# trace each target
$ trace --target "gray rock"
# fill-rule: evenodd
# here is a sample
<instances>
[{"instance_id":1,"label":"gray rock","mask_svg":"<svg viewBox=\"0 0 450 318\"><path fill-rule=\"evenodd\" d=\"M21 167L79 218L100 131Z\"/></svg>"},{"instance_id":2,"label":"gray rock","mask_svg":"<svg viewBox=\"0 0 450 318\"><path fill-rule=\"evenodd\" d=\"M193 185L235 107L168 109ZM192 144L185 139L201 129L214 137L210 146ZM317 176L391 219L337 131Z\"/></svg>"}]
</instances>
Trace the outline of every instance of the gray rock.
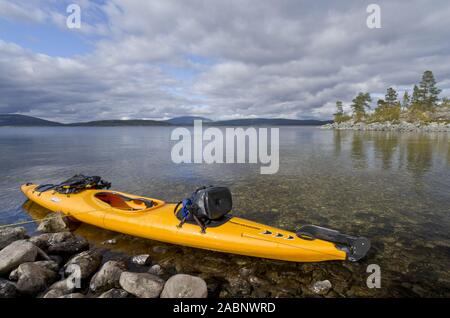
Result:
<instances>
[{"instance_id":1,"label":"gray rock","mask_svg":"<svg viewBox=\"0 0 450 318\"><path fill-rule=\"evenodd\" d=\"M19 240L28 238L27 237L27 236L25 228L21 227L8 227L6 228L0 229L0 250L7 246L13 242Z\"/></svg>"},{"instance_id":2,"label":"gray rock","mask_svg":"<svg viewBox=\"0 0 450 318\"><path fill-rule=\"evenodd\" d=\"M37 265L52 271L57 272L58 272L59 268L59 266L56 262L52 261L36 261L38 262L33 262L33 264ZM16 270L11 271L9 278L12 281L18 281L19 279L19 268L14 269Z\"/></svg>"},{"instance_id":3,"label":"gray rock","mask_svg":"<svg viewBox=\"0 0 450 318\"><path fill-rule=\"evenodd\" d=\"M59 278L57 272L51 270L41 265L34 263L23 263L18 267L17 272L18 280L16 285L17 289L20 293L30 295L34 295L47 288L48 286Z\"/></svg>"},{"instance_id":4,"label":"gray rock","mask_svg":"<svg viewBox=\"0 0 450 318\"><path fill-rule=\"evenodd\" d=\"M23 240L19 240L10 244L0 251L0 275L4 275L8 273L16 268L21 264L27 262L31 262L35 261L38 255L48 258L40 249L30 242Z\"/></svg>"},{"instance_id":5,"label":"gray rock","mask_svg":"<svg viewBox=\"0 0 450 318\"><path fill-rule=\"evenodd\" d=\"M156 264L152 266L151 267L148 271L148 273L158 276L163 276L165 273L164 269L160 266L160 265Z\"/></svg>"},{"instance_id":6,"label":"gray rock","mask_svg":"<svg viewBox=\"0 0 450 318\"><path fill-rule=\"evenodd\" d=\"M311 291L316 294L323 295L327 293L332 287L332 285L330 281L328 280L324 280L322 281L318 281L314 283L311 287Z\"/></svg>"},{"instance_id":7,"label":"gray rock","mask_svg":"<svg viewBox=\"0 0 450 318\"><path fill-rule=\"evenodd\" d=\"M102 259L102 255L98 251L92 250L88 250L74 256L65 264L64 268L64 272L68 277L72 274L76 274L79 269L80 278L85 279L92 275L99 267L101 264Z\"/></svg>"},{"instance_id":8,"label":"gray rock","mask_svg":"<svg viewBox=\"0 0 450 318\"><path fill-rule=\"evenodd\" d=\"M0 280L0 298L13 298L17 296L17 290L15 284L7 280L1 279Z\"/></svg>"},{"instance_id":9,"label":"gray rock","mask_svg":"<svg viewBox=\"0 0 450 318\"><path fill-rule=\"evenodd\" d=\"M164 280L154 275L147 273L141 273L123 272L120 277L119 283L122 288L129 293L141 298L156 298L160 295L164 285Z\"/></svg>"},{"instance_id":10,"label":"gray rock","mask_svg":"<svg viewBox=\"0 0 450 318\"><path fill-rule=\"evenodd\" d=\"M56 263L59 267L62 265L64 260L63 257L62 257L58 255L49 255L50 260Z\"/></svg>"},{"instance_id":11,"label":"gray rock","mask_svg":"<svg viewBox=\"0 0 450 318\"><path fill-rule=\"evenodd\" d=\"M58 272L58 271L60 267L58 263L53 260L48 260L44 261L38 261L33 263L35 264L42 267L53 271Z\"/></svg>"},{"instance_id":12,"label":"gray rock","mask_svg":"<svg viewBox=\"0 0 450 318\"><path fill-rule=\"evenodd\" d=\"M45 251L47 251L47 250L49 243L48 243L50 239L52 236L53 235L49 233L45 233L43 234L31 237L29 240L29 241L38 247Z\"/></svg>"},{"instance_id":13,"label":"gray rock","mask_svg":"<svg viewBox=\"0 0 450 318\"><path fill-rule=\"evenodd\" d=\"M161 294L161 298L206 298L208 293L207 289L207 285L205 281L201 278L189 275L183 274L178 274L173 276L165 283L164 288Z\"/></svg>"},{"instance_id":14,"label":"gray rock","mask_svg":"<svg viewBox=\"0 0 450 318\"><path fill-rule=\"evenodd\" d=\"M68 277L63 280L56 282L49 287L49 293L53 290L52 294L51 292L51 297L54 298L58 297L61 295L69 294L73 292L77 287L76 285L76 281L71 277ZM82 287L80 286L82 285L78 286L78 287ZM46 298L50 298L50 295L49 297ZM57 295L59 296L54 296Z\"/></svg>"},{"instance_id":15,"label":"gray rock","mask_svg":"<svg viewBox=\"0 0 450 318\"><path fill-rule=\"evenodd\" d=\"M130 294L126 291L122 289L113 288L101 294L98 298L127 298L129 295Z\"/></svg>"},{"instance_id":16,"label":"gray rock","mask_svg":"<svg viewBox=\"0 0 450 318\"><path fill-rule=\"evenodd\" d=\"M132 263L139 265L147 265L151 262L150 255L146 254L141 254L143 255L139 255L132 257Z\"/></svg>"},{"instance_id":17,"label":"gray rock","mask_svg":"<svg viewBox=\"0 0 450 318\"><path fill-rule=\"evenodd\" d=\"M85 238L77 236L69 232L61 232L59 233L55 233L50 236L48 242L48 247L47 249L49 254L55 254L72 255L88 249L89 248L89 244Z\"/></svg>"},{"instance_id":18,"label":"gray rock","mask_svg":"<svg viewBox=\"0 0 450 318\"><path fill-rule=\"evenodd\" d=\"M68 230L68 226L67 217L65 216L61 213L50 213L42 220L37 229L39 231L45 233L54 233L58 232L67 231Z\"/></svg>"},{"instance_id":19,"label":"gray rock","mask_svg":"<svg viewBox=\"0 0 450 318\"><path fill-rule=\"evenodd\" d=\"M41 298L59 298L61 296L65 295L64 291L61 289L51 289L45 293Z\"/></svg>"},{"instance_id":20,"label":"gray rock","mask_svg":"<svg viewBox=\"0 0 450 318\"><path fill-rule=\"evenodd\" d=\"M90 284L90 289L94 292L106 291L106 290L114 288L119 288L120 286L119 282L121 273L127 269L125 262L111 260L105 263L100 269L92 278Z\"/></svg>"},{"instance_id":21,"label":"gray rock","mask_svg":"<svg viewBox=\"0 0 450 318\"><path fill-rule=\"evenodd\" d=\"M19 277L18 272L18 268L14 269L14 270L10 272L9 277L8 277L10 281L14 281L15 282L17 281Z\"/></svg>"},{"instance_id":22,"label":"gray rock","mask_svg":"<svg viewBox=\"0 0 450 318\"><path fill-rule=\"evenodd\" d=\"M85 296L83 294L79 293L73 293L65 295L64 295L57 297L60 298L85 298Z\"/></svg>"}]
</instances>

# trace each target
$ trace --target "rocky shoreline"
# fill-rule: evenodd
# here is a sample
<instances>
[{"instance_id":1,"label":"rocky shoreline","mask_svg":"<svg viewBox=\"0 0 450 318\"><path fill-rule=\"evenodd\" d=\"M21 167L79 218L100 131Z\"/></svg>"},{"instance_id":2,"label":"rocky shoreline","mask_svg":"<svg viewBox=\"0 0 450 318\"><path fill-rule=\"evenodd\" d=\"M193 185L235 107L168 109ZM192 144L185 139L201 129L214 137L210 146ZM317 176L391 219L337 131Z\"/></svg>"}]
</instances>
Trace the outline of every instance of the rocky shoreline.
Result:
<instances>
[{"instance_id":1,"label":"rocky shoreline","mask_svg":"<svg viewBox=\"0 0 450 318\"><path fill-rule=\"evenodd\" d=\"M253 275L251 270L246 271L241 269L239 275L231 279L224 290L218 290L217 283L208 281L199 276L178 272L175 266L166 263L156 264L147 253L126 258L106 259L99 248L92 247L86 239L70 232L67 221L61 214L58 218L53 216L43 220L38 228L41 233L29 238L24 227L8 227L0 229L0 298L32 297L43 298L187 298L226 297L242 294L243 297L251 286L264 283L261 279ZM308 288L312 295L325 295L331 291L333 286L329 280L315 280ZM113 239L103 244L115 244Z\"/></svg>"},{"instance_id":2,"label":"rocky shoreline","mask_svg":"<svg viewBox=\"0 0 450 318\"><path fill-rule=\"evenodd\" d=\"M433 122L425 124L417 122L418 123L412 123L404 121L397 123L387 121L387 122L366 123L362 122L355 122L351 120L339 123L332 123L321 126L322 129L352 130L365 131L390 131L413 132L450 132L450 123L438 122Z\"/></svg>"}]
</instances>

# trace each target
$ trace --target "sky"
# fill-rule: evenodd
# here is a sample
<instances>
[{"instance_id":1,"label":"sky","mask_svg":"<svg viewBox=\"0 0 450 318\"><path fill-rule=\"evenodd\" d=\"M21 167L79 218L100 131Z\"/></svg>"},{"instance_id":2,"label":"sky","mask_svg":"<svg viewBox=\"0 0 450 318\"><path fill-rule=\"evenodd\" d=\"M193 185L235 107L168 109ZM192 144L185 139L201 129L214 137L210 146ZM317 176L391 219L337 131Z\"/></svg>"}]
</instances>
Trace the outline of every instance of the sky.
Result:
<instances>
[{"instance_id":1,"label":"sky","mask_svg":"<svg viewBox=\"0 0 450 318\"><path fill-rule=\"evenodd\" d=\"M134 0L72 1L56 0L0 0L0 113L16 113L64 122L110 119L163 119L180 116L193 115L215 119L252 118L330 119L335 111L335 100L343 100L345 111L350 111L351 100L359 91L370 92L375 104L377 98L383 97L388 87L394 87L401 95L419 81L424 70L432 70L442 91L441 96L450 96L450 4L449 0L371 1L352 0L340 1L278 0L152 0L146 1ZM81 7L81 28L67 28L67 9L71 3ZM381 28L368 28L366 22L368 16L367 7L371 2L380 6Z\"/></svg>"}]
</instances>

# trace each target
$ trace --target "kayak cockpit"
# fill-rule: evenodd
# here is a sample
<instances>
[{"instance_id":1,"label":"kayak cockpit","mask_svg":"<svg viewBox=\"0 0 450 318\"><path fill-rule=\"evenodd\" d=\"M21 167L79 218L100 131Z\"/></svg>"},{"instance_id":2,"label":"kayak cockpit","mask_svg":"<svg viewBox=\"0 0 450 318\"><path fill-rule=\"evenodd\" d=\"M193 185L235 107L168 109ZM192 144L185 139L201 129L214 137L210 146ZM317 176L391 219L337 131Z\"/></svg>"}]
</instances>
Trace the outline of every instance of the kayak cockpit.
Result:
<instances>
[{"instance_id":1,"label":"kayak cockpit","mask_svg":"<svg viewBox=\"0 0 450 318\"><path fill-rule=\"evenodd\" d=\"M128 211L141 211L149 209L158 206L158 202L149 199L138 197L129 197L119 193L113 192L99 192L94 195L95 199L99 200L107 204L113 208Z\"/></svg>"}]
</instances>

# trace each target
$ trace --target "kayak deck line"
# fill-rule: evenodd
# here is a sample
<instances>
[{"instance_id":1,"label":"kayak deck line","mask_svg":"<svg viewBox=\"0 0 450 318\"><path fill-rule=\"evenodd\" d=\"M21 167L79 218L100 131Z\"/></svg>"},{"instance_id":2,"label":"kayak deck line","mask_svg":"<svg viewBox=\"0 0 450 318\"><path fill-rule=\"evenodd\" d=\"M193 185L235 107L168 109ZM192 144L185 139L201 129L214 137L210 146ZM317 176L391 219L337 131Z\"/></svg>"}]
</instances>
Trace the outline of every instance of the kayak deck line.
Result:
<instances>
[{"instance_id":1,"label":"kayak deck line","mask_svg":"<svg viewBox=\"0 0 450 318\"><path fill-rule=\"evenodd\" d=\"M26 184L20 188L28 199L54 212L60 212L79 221L109 230L134 236L179 245L234 254L295 262L315 262L335 260L345 260L356 261L365 256L370 246L369 240L344 235L336 231L322 232L318 230L313 233L309 233L309 237L292 232L233 216L227 216L226 220L215 225L206 227L206 232L202 233L199 225L189 222L184 223L180 228L180 221L175 210L177 205L161 200L134 195L117 191L89 189L73 194L62 194L55 191L39 192L34 190L39 186L35 184ZM113 202L115 198L127 197L126 205L122 202ZM356 253L354 244L359 244ZM335 237L330 234L337 234L341 235ZM148 206L154 201L154 206Z\"/></svg>"}]
</instances>

